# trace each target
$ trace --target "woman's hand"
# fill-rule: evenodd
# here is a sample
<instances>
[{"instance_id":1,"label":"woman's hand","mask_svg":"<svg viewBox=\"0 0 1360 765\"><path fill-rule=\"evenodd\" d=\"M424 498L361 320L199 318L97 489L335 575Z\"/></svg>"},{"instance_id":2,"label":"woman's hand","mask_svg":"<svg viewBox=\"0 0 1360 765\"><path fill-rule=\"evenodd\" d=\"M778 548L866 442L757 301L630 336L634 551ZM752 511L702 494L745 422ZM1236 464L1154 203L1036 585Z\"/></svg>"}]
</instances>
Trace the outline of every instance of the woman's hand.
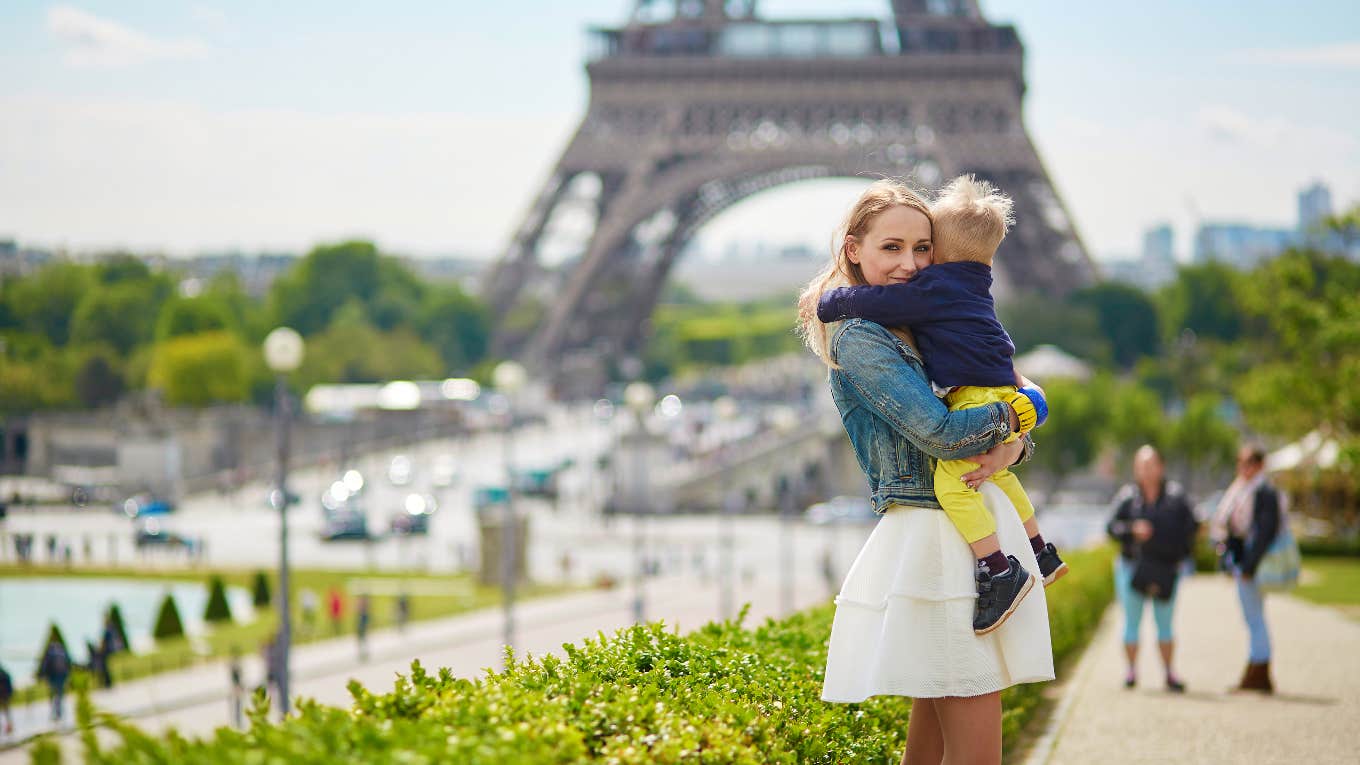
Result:
<instances>
[{"instance_id":1,"label":"woman's hand","mask_svg":"<svg viewBox=\"0 0 1360 765\"><path fill-rule=\"evenodd\" d=\"M1020 439L1016 439L1008 443L999 444L986 452L966 459L978 464L978 468L963 476L964 482L971 488L975 490L993 474L1014 464L1023 452L1024 446Z\"/></svg>"}]
</instances>

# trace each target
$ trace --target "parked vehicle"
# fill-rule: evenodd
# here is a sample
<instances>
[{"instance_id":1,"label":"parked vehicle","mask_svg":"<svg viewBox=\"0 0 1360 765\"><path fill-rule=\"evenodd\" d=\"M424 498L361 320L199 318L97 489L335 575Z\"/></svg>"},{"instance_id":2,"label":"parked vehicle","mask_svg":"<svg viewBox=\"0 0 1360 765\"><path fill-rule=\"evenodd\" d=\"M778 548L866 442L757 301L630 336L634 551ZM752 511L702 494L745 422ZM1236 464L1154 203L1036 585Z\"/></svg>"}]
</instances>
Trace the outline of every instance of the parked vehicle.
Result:
<instances>
[{"instance_id":1,"label":"parked vehicle","mask_svg":"<svg viewBox=\"0 0 1360 765\"><path fill-rule=\"evenodd\" d=\"M128 498L120 505L123 514L132 519L163 515L173 512L175 506L166 499L156 497L148 493L139 493Z\"/></svg>"},{"instance_id":2,"label":"parked vehicle","mask_svg":"<svg viewBox=\"0 0 1360 765\"><path fill-rule=\"evenodd\" d=\"M333 510L325 510L323 525L320 535L323 540L330 541L348 539L370 539L370 534L368 529L366 513L361 509L349 505Z\"/></svg>"},{"instance_id":3,"label":"parked vehicle","mask_svg":"<svg viewBox=\"0 0 1360 765\"><path fill-rule=\"evenodd\" d=\"M390 523L390 533L397 535L423 535L428 534L430 519L438 507L433 496L413 493L406 497L402 507L393 513Z\"/></svg>"},{"instance_id":4,"label":"parked vehicle","mask_svg":"<svg viewBox=\"0 0 1360 765\"><path fill-rule=\"evenodd\" d=\"M137 548L154 547L182 547L188 549L193 547L193 542L188 538L165 529L156 517L148 517L138 524L134 533L134 543Z\"/></svg>"}]
</instances>

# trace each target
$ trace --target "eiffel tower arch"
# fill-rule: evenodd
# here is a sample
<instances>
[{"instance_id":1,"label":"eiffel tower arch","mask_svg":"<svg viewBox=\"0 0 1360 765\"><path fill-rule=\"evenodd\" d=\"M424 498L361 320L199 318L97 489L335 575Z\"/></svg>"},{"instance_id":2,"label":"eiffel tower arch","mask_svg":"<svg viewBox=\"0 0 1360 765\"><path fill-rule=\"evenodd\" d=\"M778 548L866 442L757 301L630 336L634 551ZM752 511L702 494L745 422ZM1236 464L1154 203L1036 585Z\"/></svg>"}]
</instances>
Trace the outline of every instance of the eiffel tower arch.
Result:
<instances>
[{"instance_id":1,"label":"eiffel tower arch","mask_svg":"<svg viewBox=\"0 0 1360 765\"><path fill-rule=\"evenodd\" d=\"M540 370L569 374L577 367L607 364L638 351L647 336L649 318L673 263L702 225L737 202L776 186L814 178L906 176L927 187L966 171L993 182L1015 199L1017 223L997 257L997 289L1061 294L1095 280L1093 266L1022 124L1024 48L1012 26L990 24L972 0L893 0L891 23L861 18L809 21L760 19L753 0L639 0L623 27L593 30L588 111L486 282L484 294L499 318L529 315L532 321L497 322L496 351L519 357ZM560 268L548 268L540 258L551 221L568 207L586 211L593 222L584 250Z\"/></svg>"}]
</instances>

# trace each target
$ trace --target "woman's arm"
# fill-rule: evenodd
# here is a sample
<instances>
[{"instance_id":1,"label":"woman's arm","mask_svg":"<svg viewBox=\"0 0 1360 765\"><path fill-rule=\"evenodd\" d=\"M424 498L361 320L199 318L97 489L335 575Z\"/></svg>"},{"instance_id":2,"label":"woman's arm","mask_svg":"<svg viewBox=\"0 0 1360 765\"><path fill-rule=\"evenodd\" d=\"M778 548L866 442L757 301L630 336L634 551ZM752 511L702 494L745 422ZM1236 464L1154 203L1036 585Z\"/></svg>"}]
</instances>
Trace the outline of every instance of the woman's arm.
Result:
<instances>
[{"instance_id":1,"label":"woman's arm","mask_svg":"<svg viewBox=\"0 0 1360 765\"><path fill-rule=\"evenodd\" d=\"M938 459L955 459L971 457L989 450L1011 435L1014 411L1007 403L997 402L986 406L952 412L934 395L919 363L909 362L900 352L896 343L884 328L862 321L851 321L833 339L832 353L851 388L863 403L924 452Z\"/></svg>"},{"instance_id":2,"label":"woman's arm","mask_svg":"<svg viewBox=\"0 0 1360 765\"><path fill-rule=\"evenodd\" d=\"M1125 489L1115 498L1116 506L1115 512L1107 525L1107 533L1110 538L1123 544L1129 544L1133 543L1132 526L1130 521L1132 502L1132 494Z\"/></svg>"}]
</instances>

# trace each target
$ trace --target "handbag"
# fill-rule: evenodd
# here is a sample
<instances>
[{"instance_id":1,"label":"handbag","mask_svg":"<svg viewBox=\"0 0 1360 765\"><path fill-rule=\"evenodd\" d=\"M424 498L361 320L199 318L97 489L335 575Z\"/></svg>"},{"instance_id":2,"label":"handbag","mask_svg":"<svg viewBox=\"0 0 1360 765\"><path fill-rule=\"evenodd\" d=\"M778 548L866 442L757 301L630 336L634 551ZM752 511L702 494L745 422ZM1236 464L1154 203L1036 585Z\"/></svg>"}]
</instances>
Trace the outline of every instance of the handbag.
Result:
<instances>
[{"instance_id":1,"label":"handbag","mask_svg":"<svg viewBox=\"0 0 1360 765\"><path fill-rule=\"evenodd\" d=\"M1130 584L1134 590L1148 597L1159 600L1169 600L1174 594L1177 578L1176 564L1145 555L1141 555L1136 561Z\"/></svg>"},{"instance_id":2,"label":"handbag","mask_svg":"<svg viewBox=\"0 0 1360 765\"><path fill-rule=\"evenodd\" d=\"M1287 515L1281 510L1282 520L1279 531L1257 566L1254 579L1260 589L1270 591L1287 591L1297 585L1301 566L1301 556L1298 544L1290 528Z\"/></svg>"}]
</instances>

